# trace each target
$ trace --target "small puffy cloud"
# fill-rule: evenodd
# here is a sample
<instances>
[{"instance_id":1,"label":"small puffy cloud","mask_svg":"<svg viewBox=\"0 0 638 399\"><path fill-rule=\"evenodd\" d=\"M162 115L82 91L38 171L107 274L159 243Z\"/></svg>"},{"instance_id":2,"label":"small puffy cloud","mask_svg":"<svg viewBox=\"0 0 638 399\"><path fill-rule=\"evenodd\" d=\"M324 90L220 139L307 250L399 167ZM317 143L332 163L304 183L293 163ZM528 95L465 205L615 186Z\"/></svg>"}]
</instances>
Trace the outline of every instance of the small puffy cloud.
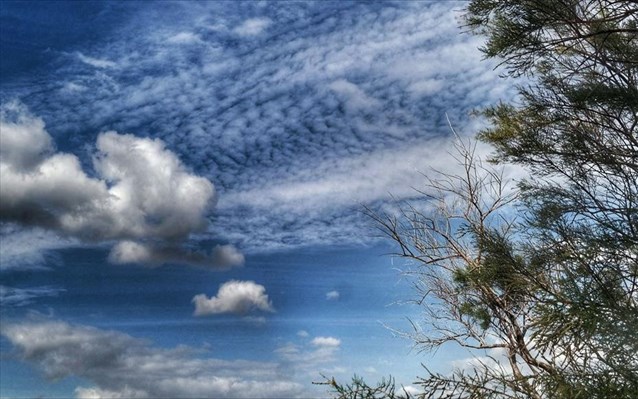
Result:
<instances>
[{"instance_id":1,"label":"small puffy cloud","mask_svg":"<svg viewBox=\"0 0 638 399\"><path fill-rule=\"evenodd\" d=\"M309 333L307 331L303 330L299 330L297 333L297 337L298 336L302 338L305 338L309 336Z\"/></svg>"},{"instance_id":2,"label":"small puffy cloud","mask_svg":"<svg viewBox=\"0 0 638 399\"><path fill-rule=\"evenodd\" d=\"M329 300L337 300L340 298L340 294L338 291L334 290L327 293L326 294L326 299Z\"/></svg>"},{"instance_id":3,"label":"small puffy cloud","mask_svg":"<svg viewBox=\"0 0 638 399\"><path fill-rule=\"evenodd\" d=\"M233 29L233 32L240 36L254 36L259 34L269 26L273 22L267 18L252 18L246 20L240 25Z\"/></svg>"},{"instance_id":4,"label":"small puffy cloud","mask_svg":"<svg viewBox=\"0 0 638 399\"><path fill-rule=\"evenodd\" d=\"M302 386L281 373L276 363L239 360L232 361L202 357L200 352L192 348L182 347L167 349L152 346L147 342L116 331L110 331L49 320L18 323L3 323L0 332L16 349L22 360L39 368L48 378L57 379L74 376L93 385L88 387L77 387L75 393L78 398L88 399L139 398L178 398L211 397L238 398L308 397L302 394Z\"/></svg>"},{"instance_id":5,"label":"small puffy cloud","mask_svg":"<svg viewBox=\"0 0 638 399\"><path fill-rule=\"evenodd\" d=\"M311 342L314 346L318 347L322 347L335 348L340 346L341 342L341 340L333 337L322 337L321 336L314 338Z\"/></svg>"},{"instance_id":6,"label":"small puffy cloud","mask_svg":"<svg viewBox=\"0 0 638 399\"><path fill-rule=\"evenodd\" d=\"M118 264L135 263L144 264L152 266L160 266L167 263L184 264L193 266L208 267L220 269L242 266L245 260L244 255L231 245L218 245L209 253L200 252L187 250L179 247L155 246L140 243L132 241L121 241L114 246L109 255L109 261Z\"/></svg>"},{"instance_id":7,"label":"small puffy cloud","mask_svg":"<svg viewBox=\"0 0 638 399\"><path fill-rule=\"evenodd\" d=\"M273 312L275 311L266 293L265 287L252 281L240 281L232 280L221 285L216 296L209 298L204 294L196 295L192 300L195 305L195 310L194 315L199 316L228 313L237 314L246 314L254 310L259 310L267 312Z\"/></svg>"}]
</instances>

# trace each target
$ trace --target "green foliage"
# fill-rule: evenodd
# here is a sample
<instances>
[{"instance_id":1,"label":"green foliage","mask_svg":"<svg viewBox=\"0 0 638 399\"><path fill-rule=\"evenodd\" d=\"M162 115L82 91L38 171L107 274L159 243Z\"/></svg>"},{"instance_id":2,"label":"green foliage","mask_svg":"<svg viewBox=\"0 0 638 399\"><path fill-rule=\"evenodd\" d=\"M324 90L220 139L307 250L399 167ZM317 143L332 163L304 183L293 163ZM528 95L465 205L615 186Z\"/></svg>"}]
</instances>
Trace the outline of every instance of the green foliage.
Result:
<instances>
[{"instance_id":1,"label":"green foliage","mask_svg":"<svg viewBox=\"0 0 638 399\"><path fill-rule=\"evenodd\" d=\"M533 176L520 186L527 217L527 245L518 244L518 251L530 261L527 269L543 273L543 280L530 279L539 295L533 309L540 327L533 336L540 349L564 348L568 357L552 378L560 381L556 395L563 391L583 397L636 397L638 390L638 308L636 290L638 254L638 63L638 4L628 1L476 1L468 7L467 25L487 36L486 56L500 58L512 76L527 75L533 83L519 89L521 100L515 105L503 104L485 109L484 114L492 125L478 136L496 147L495 161L527 165Z\"/></svg>"},{"instance_id":2,"label":"green foliage","mask_svg":"<svg viewBox=\"0 0 638 399\"><path fill-rule=\"evenodd\" d=\"M517 195L518 220L508 220L499 211L512 200L505 198L502 178L475 159L472 149L462 146L459 158L466 169L461 176L444 175L430 182L440 206L428 215L409 209L400 219L374 217L400 246L400 255L422 264L417 277L423 290L419 303L427 309L428 334L411 336L424 350L435 350L445 343L455 343L484 357L496 348L507 354L478 364L470 371L458 370L451 375L428 374L421 382L425 398L638 398L638 200L638 2L611 0L470 0L465 15L466 28L487 38L483 51L487 57L498 58L509 77L523 77L516 102L496 104L481 111L490 124L477 137L495 147L492 163L511 163L525 167L530 176L519 184ZM347 393L366 384L360 381L344 388ZM459 206L445 203L451 195Z\"/></svg>"},{"instance_id":3,"label":"green foliage","mask_svg":"<svg viewBox=\"0 0 638 399\"><path fill-rule=\"evenodd\" d=\"M383 379L374 386L368 385L362 378L355 375L352 379L351 383L343 385L338 383L332 378L329 379L324 377L325 381L313 384L318 385L323 385L328 386L333 394L335 399L411 399L412 397L404 388L398 389L393 378Z\"/></svg>"}]
</instances>

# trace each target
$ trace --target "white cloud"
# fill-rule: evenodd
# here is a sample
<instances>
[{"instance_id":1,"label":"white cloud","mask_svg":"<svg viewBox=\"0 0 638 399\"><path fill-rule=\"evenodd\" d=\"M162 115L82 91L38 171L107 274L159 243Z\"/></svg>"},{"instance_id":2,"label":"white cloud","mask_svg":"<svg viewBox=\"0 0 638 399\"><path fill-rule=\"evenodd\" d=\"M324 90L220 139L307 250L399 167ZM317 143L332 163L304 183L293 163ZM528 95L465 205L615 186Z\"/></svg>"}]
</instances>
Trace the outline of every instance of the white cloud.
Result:
<instances>
[{"instance_id":1,"label":"white cloud","mask_svg":"<svg viewBox=\"0 0 638 399\"><path fill-rule=\"evenodd\" d=\"M167 40L169 43L180 44L190 44L202 42L200 36L191 32L181 32L168 38Z\"/></svg>"},{"instance_id":2,"label":"white cloud","mask_svg":"<svg viewBox=\"0 0 638 399\"><path fill-rule=\"evenodd\" d=\"M326 299L329 300L338 300L340 296L340 294L338 291L334 290L327 293L326 294Z\"/></svg>"},{"instance_id":3,"label":"white cloud","mask_svg":"<svg viewBox=\"0 0 638 399\"><path fill-rule=\"evenodd\" d=\"M109 260L113 263L119 264L136 263L158 266L169 263L173 263L182 264L220 269L242 266L245 260L244 255L231 245L216 245L210 253L204 253L200 251L193 251L178 247L160 246L159 247L140 243L132 241L120 241L112 249L109 255Z\"/></svg>"},{"instance_id":4,"label":"white cloud","mask_svg":"<svg viewBox=\"0 0 638 399\"><path fill-rule=\"evenodd\" d=\"M191 174L171 151L167 150L161 140L111 132L99 133L93 163L97 177L90 177L83 169L80 161L75 155L53 151L53 141L46 131L42 120L29 114L23 106L10 102L2 111L0 138L3 144L0 154L0 173L2 177L0 188L0 219L28 226L39 226L84 240L95 241L118 239L153 240L176 242L187 238L191 233L201 231L208 225L206 215L214 203L214 187L207 179ZM153 246L126 241L115 248L111 259L120 262L151 262L178 261L179 256L184 255L183 263L210 264L216 262L225 267L243 264L243 255L231 246L218 246L208 255L188 253L179 249L156 251Z\"/></svg>"},{"instance_id":5,"label":"white cloud","mask_svg":"<svg viewBox=\"0 0 638 399\"><path fill-rule=\"evenodd\" d=\"M272 21L267 18L252 18L246 20L240 25L234 28L233 32L240 36L254 36L258 35L263 31L269 26L271 25Z\"/></svg>"},{"instance_id":6,"label":"white cloud","mask_svg":"<svg viewBox=\"0 0 638 399\"><path fill-rule=\"evenodd\" d=\"M145 391L132 389L126 386L117 391L96 388L91 388L77 387L75 390L75 395L77 399L136 399L149 398L148 393Z\"/></svg>"},{"instance_id":7,"label":"white cloud","mask_svg":"<svg viewBox=\"0 0 638 399\"><path fill-rule=\"evenodd\" d=\"M285 363L294 364L295 369L302 371L308 374L310 378L316 378L318 373L330 374L334 372L335 367L334 362L337 360L336 355L340 348L341 342L339 339L332 337L315 337L314 339L301 345L290 343L281 346L274 351ZM306 335L301 336L306 337Z\"/></svg>"},{"instance_id":8,"label":"white cloud","mask_svg":"<svg viewBox=\"0 0 638 399\"><path fill-rule=\"evenodd\" d=\"M303 330L299 330L297 333L297 337L298 336L302 338L305 338L309 336L309 333L307 331Z\"/></svg>"},{"instance_id":9,"label":"white cloud","mask_svg":"<svg viewBox=\"0 0 638 399\"><path fill-rule=\"evenodd\" d=\"M56 249L72 247L78 245L77 241L67 238L61 237L50 231L38 228L25 229L16 224L10 223L4 223L0 225L0 270L16 269L25 270L29 269L33 270L47 268L43 265L51 260L50 251Z\"/></svg>"},{"instance_id":10,"label":"white cloud","mask_svg":"<svg viewBox=\"0 0 638 399\"><path fill-rule=\"evenodd\" d=\"M40 368L47 377L54 379L76 376L97 386L90 387L78 387L75 392L78 398L145 398L168 397L181 398L204 397L238 397L251 398L302 397L302 386L289 378L284 370L280 375L278 364L240 360L229 361L211 358L202 358L200 353L188 347L162 349L150 346L147 342L122 333L52 321L36 321L17 324L3 323L0 331L19 351L22 359Z\"/></svg>"},{"instance_id":11,"label":"white cloud","mask_svg":"<svg viewBox=\"0 0 638 399\"><path fill-rule=\"evenodd\" d=\"M116 231L106 232L105 236L155 237L172 239L185 237L192 232L203 229L207 222L204 216L213 204L214 187L207 179L190 174L175 155L167 149L161 140L140 138L130 135L121 135L113 132L99 134L97 142L98 152L94 160L95 168L105 181L111 184L109 190L111 220L115 221Z\"/></svg>"},{"instance_id":12,"label":"white cloud","mask_svg":"<svg viewBox=\"0 0 638 399\"><path fill-rule=\"evenodd\" d=\"M1 141L0 152L1 162L12 165L19 169L30 170L48 156L53 150L53 140L45 130L45 124L41 119L32 117L26 112L24 106L14 101L4 106L0 112L2 122L0 134Z\"/></svg>"},{"instance_id":13,"label":"white cloud","mask_svg":"<svg viewBox=\"0 0 638 399\"><path fill-rule=\"evenodd\" d=\"M88 65L92 66L96 68L113 68L117 66L117 63L109 60L104 59L100 59L84 55L80 52L76 52L77 56L80 61Z\"/></svg>"},{"instance_id":14,"label":"white cloud","mask_svg":"<svg viewBox=\"0 0 638 399\"><path fill-rule=\"evenodd\" d=\"M364 367L364 371L367 373L376 374L379 372L374 367L370 366L365 368Z\"/></svg>"},{"instance_id":15,"label":"white cloud","mask_svg":"<svg viewBox=\"0 0 638 399\"><path fill-rule=\"evenodd\" d=\"M266 292L265 287L252 281L240 281L232 280L221 285L216 296L209 298L204 294L197 295L192 299L195 306L194 316L200 316L225 313L246 314L254 310L259 310L269 312L275 312Z\"/></svg>"},{"instance_id":16,"label":"white cloud","mask_svg":"<svg viewBox=\"0 0 638 399\"><path fill-rule=\"evenodd\" d=\"M395 148L384 149L338 160L327 161L310 169L300 169L295 171L285 180L244 191L229 193L220 199L219 208L223 209L240 206L275 209L280 209L302 214L307 212L368 204L380 200L388 200L391 195L397 198L409 198L417 196L416 188L422 189L425 184L423 173L429 173L432 168L452 173L462 169L454 159L454 137L445 139L431 139L407 143ZM484 154L491 150L486 146L481 146L478 152Z\"/></svg>"},{"instance_id":17,"label":"white cloud","mask_svg":"<svg viewBox=\"0 0 638 399\"><path fill-rule=\"evenodd\" d=\"M364 109L372 109L380 107L382 104L380 101L369 96L355 84L343 79L339 79L329 84L328 87L340 95L343 96L347 107L353 110Z\"/></svg>"},{"instance_id":18,"label":"white cloud","mask_svg":"<svg viewBox=\"0 0 638 399\"><path fill-rule=\"evenodd\" d=\"M417 395L423 394L423 390L418 387L416 387L412 385L407 385L397 389L397 394L400 395L404 393L404 392L411 396L412 397L417 397Z\"/></svg>"},{"instance_id":19,"label":"white cloud","mask_svg":"<svg viewBox=\"0 0 638 399\"><path fill-rule=\"evenodd\" d=\"M108 132L98 135L94 166L101 179L91 178L83 171L79 159L74 155L59 152L40 157L43 150L34 151L32 143L50 140L40 119L22 114L16 123L5 119L3 114L1 134L3 150L0 166L3 183L0 188L0 215L3 219L58 229L62 232L89 239L142 238L174 239L185 237L193 231L201 230L206 224L205 214L210 208L214 193L213 185L207 179L189 174L176 156L166 149L162 141ZM5 140L11 144L5 148Z\"/></svg>"},{"instance_id":20,"label":"white cloud","mask_svg":"<svg viewBox=\"0 0 638 399\"><path fill-rule=\"evenodd\" d=\"M326 347L335 348L340 346L341 344L341 340L333 337L321 337L321 336L313 339L311 342L314 346L319 347Z\"/></svg>"}]
</instances>

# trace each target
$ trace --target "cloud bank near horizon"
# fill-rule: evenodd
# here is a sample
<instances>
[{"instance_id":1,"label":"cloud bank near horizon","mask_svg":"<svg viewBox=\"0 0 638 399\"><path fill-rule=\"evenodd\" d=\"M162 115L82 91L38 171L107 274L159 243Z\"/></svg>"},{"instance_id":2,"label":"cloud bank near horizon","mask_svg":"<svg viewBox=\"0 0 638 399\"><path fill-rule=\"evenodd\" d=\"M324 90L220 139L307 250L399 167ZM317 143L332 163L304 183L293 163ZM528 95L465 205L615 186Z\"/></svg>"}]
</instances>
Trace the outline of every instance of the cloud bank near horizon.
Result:
<instances>
[{"instance_id":1,"label":"cloud bank near horizon","mask_svg":"<svg viewBox=\"0 0 638 399\"><path fill-rule=\"evenodd\" d=\"M60 321L42 320L3 325L0 331L19 351L21 358L42 370L47 378L56 379L72 376L81 377L96 386L77 386L75 393L77 398L146 398L169 397L179 398L208 397L247 398L302 397L303 386L292 380L273 362L261 362L241 360L223 360L201 356L201 350L185 347L166 349L153 346L145 341L120 332L70 324Z\"/></svg>"}]
</instances>

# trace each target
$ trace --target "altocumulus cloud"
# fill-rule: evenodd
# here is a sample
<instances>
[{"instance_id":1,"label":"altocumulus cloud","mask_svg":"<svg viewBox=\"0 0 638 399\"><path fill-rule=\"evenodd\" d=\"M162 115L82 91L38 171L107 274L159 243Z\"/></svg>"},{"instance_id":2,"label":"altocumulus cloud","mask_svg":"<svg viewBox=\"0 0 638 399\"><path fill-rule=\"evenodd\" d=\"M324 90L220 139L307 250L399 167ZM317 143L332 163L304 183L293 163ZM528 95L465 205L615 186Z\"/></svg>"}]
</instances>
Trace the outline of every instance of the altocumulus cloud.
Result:
<instances>
[{"instance_id":1,"label":"altocumulus cloud","mask_svg":"<svg viewBox=\"0 0 638 399\"><path fill-rule=\"evenodd\" d=\"M96 385L75 388L77 398L151 398L164 397L187 398L200 397L249 398L302 397L302 386L288 378L285 372L279 373L278 364L274 363L237 360L229 361L203 357L197 350L186 347L167 349L153 347L147 342L119 332L103 330L85 326L68 324L64 322L46 320L3 325L0 331L18 350L22 358L40 368L48 378L57 379L75 375Z\"/></svg>"},{"instance_id":2,"label":"altocumulus cloud","mask_svg":"<svg viewBox=\"0 0 638 399\"><path fill-rule=\"evenodd\" d=\"M109 131L98 135L93 162L96 177L88 176L77 156L55 151L53 140L46 130L42 120L28 113L24 106L13 101L2 108L0 138L3 144L0 153L0 173L2 177L0 188L0 217L2 221L44 228L87 241L132 240L147 242L143 247L147 252L134 259L120 247L110 258L117 261L155 262L170 261L211 265L221 263L227 266L243 263L243 259L223 248L210 256L192 254L181 258L179 246L169 254L162 248L185 239L192 233L204 230L207 225L206 213L213 207L215 189L207 179L191 174L161 140L144 138ZM159 254L153 254L157 247L161 249Z\"/></svg>"},{"instance_id":3,"label":"altocumulus cloud","mask_svg":"<svg viewBox=\"0 0 638 399\"><path fill-rule=\"evenodd\" d=\"M388 192L402 200L416 196L411 188L432 165L446 171L449 130L444 116L447 111L456 127L471 134L479 123L467 121L468 111L511 95L509 85L499 80L493 64L481 62L480 39L459 33L456 9L463 7L458 2L301 2L297 3L257 2L179 2L161 10L151 6L136 6L129 17L101 41L73 51L83 51L50 73L56 77L42 87L10 86L8 95L22 98L55 129L55 137L89 137L85 132L98 131L104 126L117 131L134 132L149 128L198 173L211 179L222 194L210 233L240 244L245 251L257 251L300 245L345 243L371 239L360 233L370 222L352 211L362 203L374 206L388 199Z\"/></svg>"},{"instance_id":4,"label":"altocumulus cloud","mask_svg":"<svg viewBox=\"0 0 638 399\"><path fill-rule=\"evenodd\" d=\"M216 296L209 298L204 294L196 295L192 300L195 305L194 316L201 316L215 314L230 313L243 315L248 313L253 310L259 310L267 312L275 312L266 292L265 287L252 281L238 281L232 280L221 285Z\"/></svg>"}]
</instances>

